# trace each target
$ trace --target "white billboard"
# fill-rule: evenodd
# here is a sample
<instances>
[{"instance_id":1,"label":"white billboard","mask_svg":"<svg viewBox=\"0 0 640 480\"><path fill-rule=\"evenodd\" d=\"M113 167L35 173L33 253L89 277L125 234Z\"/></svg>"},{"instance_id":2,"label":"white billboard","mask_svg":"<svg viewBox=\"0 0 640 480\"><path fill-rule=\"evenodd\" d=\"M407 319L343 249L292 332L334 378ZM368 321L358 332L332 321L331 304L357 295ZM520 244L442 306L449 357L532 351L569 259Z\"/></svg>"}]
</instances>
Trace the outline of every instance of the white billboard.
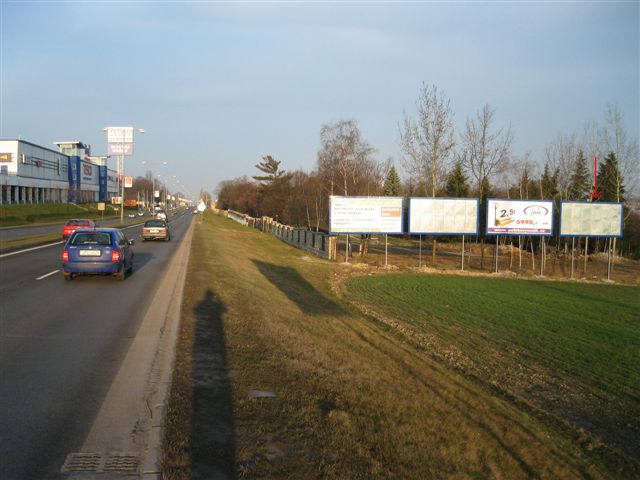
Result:
<instances>
[{"instance_id":1,"label":"white billboard","mask_svg":"<svg viewBox=\"0 0 640 480\"><path fill-rule=\"evenodd\" d=\"M624 203L574 202L561 202L560 236L567 236L623 237L623 215Z\"/></svg>"},{"instance_id":2,"label":"white billboard","mask_svg":"<svg viewBox=\"0 0 640 480\"><path fill-rule=\"evenodd\" d=\"M523 200L489 199L487 207L487 221L486 234L491 235L531 235L548 236L552 235L553 225L553 202L541 200Z\"/></svg>"},{"instance_id":3,"label":"white billboard","mask_svg":"<svg viewBox=\"0 0 640 480\"><path fill-rule=\"evenodd\" d=\"M478 221L479 199L457 198L409 198L409 233L418 234L443 235L479 235Z\"/></svg>"},{"instance_id":4,"label":"white billboard","mask_svg":"<svg viewBox=\"0 0 640 480\"><path fill-rule=\"evenodd\" d=\"M108 154L113 155L124 156L133 155L133 127L106 127L107 132Z\"/></svg>"},{"instance_id":5,"label":"white billboard","mask_svg":"<svg viewBox=\"0 0 640 480\"><path fill-rule=\"evenodd\" d=\"M358 197L330 196L330 233L336 234L345 233L376 233L401 234L403 229L403 197Z\"/></svg>"}]
</instances>

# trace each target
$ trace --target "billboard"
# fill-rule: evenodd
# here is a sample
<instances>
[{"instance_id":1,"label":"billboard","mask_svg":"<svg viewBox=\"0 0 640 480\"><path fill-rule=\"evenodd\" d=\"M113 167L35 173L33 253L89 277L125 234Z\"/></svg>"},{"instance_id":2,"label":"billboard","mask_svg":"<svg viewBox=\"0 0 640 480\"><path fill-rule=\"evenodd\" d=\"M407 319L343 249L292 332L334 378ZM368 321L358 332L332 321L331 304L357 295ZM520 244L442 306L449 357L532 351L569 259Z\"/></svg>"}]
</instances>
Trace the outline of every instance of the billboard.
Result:
<instances>
[{"instance_id":1,"label":"billboard","mask_svg":"<svg viewBox=\"0 0 640 480\"><path fill-rule=\"evenodd\" d=\"M553 225L553 202L541 200L523 200L489 199L487 207L487 221L486 234L491 235L529 235L548 236L552 235Z\"/></svg>"},{"instance_id":2,"label":"billboard","mask_svg":"<svg viewBox=\"0 0 640 480\"><path fill-rule=\"evenodd\" d=\"M403 229L403 197L358 197L330 196L330 223L329 227L330 233L336 234L343 233L376 233L401 234Z\"/></svg>"},{"instance_id":3,"label":"billboard","mask_svg":"<svg viewBox=\"0 0 640 480\"><path fill-rule=\"evenodd\" d=\"M133 127L107 127L107 132L108 154L122 156L133 155Z\"/></svg>"},{"instance_id":4,"label":"billboard","mask_svg":"<svg viewBox=\"0 0 640 480\"><path fill-rule=\"evenodd\" d=\"M623 217L624 203L615 203L597 202L593 203L587 202L573 202L567 201L561 203L560 236L567 236L623 237Z\"/></svg>"},{"instance_id":5,"label":"billboard","mask_svg":"<svg viewBox=\"0 0 640 480\"><path fill-rule=\"evenodd\" d=\"M436 235L479 235L478 217L479 205L479 199L457 198L409 198L409 233Z\"/></svg>"}]
</instances>

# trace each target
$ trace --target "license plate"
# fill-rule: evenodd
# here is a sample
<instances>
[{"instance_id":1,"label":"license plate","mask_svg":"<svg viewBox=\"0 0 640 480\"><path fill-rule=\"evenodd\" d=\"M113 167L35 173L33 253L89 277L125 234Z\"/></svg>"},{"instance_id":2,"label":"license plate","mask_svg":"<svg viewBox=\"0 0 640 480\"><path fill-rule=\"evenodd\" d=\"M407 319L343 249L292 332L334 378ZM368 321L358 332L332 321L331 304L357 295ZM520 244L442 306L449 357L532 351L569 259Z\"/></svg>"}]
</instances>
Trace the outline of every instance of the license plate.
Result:
<instances>
[{"instance_id":1,"label":"license plate","mask_svg":"<svg viewBox=\"0 0 640 480\"><path fill-rule=\"evenodd\" d=\"M150 229L149 232L152 233L159 233L160 230L156 229Z\"/></svg>"},{"instance_id":2,"label":"license plate","mask_svg":"<svg viewBox=\"0 0 640 480\"><path fill-rule=\"evenodd\" d=\"M101 251L99 250L80 250L79 253L80 256L89 256L96 257L101 256Z\"/></svg>"}]
</instances>

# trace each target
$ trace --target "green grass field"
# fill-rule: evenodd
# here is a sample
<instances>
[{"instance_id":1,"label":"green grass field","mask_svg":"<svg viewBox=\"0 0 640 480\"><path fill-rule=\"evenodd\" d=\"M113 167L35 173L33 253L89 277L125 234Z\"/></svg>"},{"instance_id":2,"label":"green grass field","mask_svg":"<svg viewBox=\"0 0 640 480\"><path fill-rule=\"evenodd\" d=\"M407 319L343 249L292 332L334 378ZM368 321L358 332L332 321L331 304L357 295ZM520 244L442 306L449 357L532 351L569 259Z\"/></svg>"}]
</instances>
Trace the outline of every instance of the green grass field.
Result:
<instances>
[{"instance_id":1,"label":"green grass field","mask_svg":"<svg viewBox=\"0 0 640 480\"><path fill-rule=\"evenodd\" d=\"M4 205L0 205L0 227L5 227L27 225L38 223L51 223L77 217L97 219L104 217L113 216L119 211L110 205L105 206L107 209L103 212L98 210L96 203L77 204L67 203L48 203L46 204Z\"/></svg>"},{"instance_id":2,"label":"green grass field","mask_svg":"<svg viewBox=\"0 0 640 480\"><path fill-rule=\"evenodd\" d=\"M510 288L521 289L522 306L506 304L514 309L539 308L533 301L544 289L530 294L533 288L556 290L556 284L498 283L485 279L418 276L379 275L354 278L362 270L313 257L267 235L207 212L195 227L182 307L182 318L164 441L163 476L168 479L213 478L310 478L380 479L505 478L619 479L640 477L640 464L613 447L623 436L609 435L616 441L600 441L586 420L602 415L620 420L622 409L637 426L637 387L632 384L636 369L626 379L622 372L598 382L575 380L589 366L568 346L558 351L546 343L555 336L528 315L530 335L511 325L507 318L494 319L489 311L506 311L501 304ZM634 328L627 312L617 323L619 345L638 340L633 331L626 341L624 332ZM598 299L635 308L637 300L615 291L622 299L605 292ZM484 307L470 308L463 299L478 295ZM252 399L252 391L274 392L271 398ZM608 360L628 362L632 351ZM569 331L570 336L590 339L592 334ZM462 311L469 313L463 323L455 321ZM588 354L602 363L606 353ZM607 409L600 408L606 399L616 403Z\"/></svg>"},{"instance_id":3,"label":"green grass field","mask_svg":"<svg viewBox=\"0 0 640 480\"><path fill-rule=\"evenodd\" d=\"M360 305L365 305L381 319L394 319L414 338L422 339L423 347L435 356L483 382L494 385L508 394L520 397L543 409L591 430L595 434L635 455L640 454L640 289L633 287L563 282L523 281L483 277L416 275L381 275L356 277L348 282L348 298Z\"/></svg>"}]
</instances>

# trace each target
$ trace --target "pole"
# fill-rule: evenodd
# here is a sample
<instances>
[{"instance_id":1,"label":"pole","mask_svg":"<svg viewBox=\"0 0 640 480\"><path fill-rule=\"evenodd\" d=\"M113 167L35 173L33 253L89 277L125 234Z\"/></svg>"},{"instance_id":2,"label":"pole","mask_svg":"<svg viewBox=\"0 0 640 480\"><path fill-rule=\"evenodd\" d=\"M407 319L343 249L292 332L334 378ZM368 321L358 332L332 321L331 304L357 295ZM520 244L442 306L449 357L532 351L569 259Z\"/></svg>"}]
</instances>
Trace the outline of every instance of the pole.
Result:
<instances>
[{"instance_id":1,"label":"pole","mask_svg":"<svg viewBox=\"0 0 640 480\"><path fill-rule=\"evenodd\" d=\"M385 266L387 266L388 258L388 246L387 242L388 236L389 235L385 234Z\"/></svg>"},{"instance_id":2,"label":"pole","mask_svg":"<svg viewBox=\"0 0 640 480\"><path fill-rule=\"evenodd\" d=\"M495 261L495 271L497 274L498 270L498 264L499 246L499 235L496 235L496 242Z\"/></svg>"},{"instance_id":3,"label":"pole","mask_svg":"<svg viewBox=\"0 0 640 480\"><path fill-rule=\"evenodd\" d=\"M419 235L419 268L421 268L421 249L422 239L422 235Z\"/></svg>"},{"instance_id":4,"label":"pole","mask_svg":"<svg viewBox=\"0 0 640 480\"><path fill-rule=\"evenodd\" d=\"M122 225L123 219L124 195L124 155L118 155L119 168L120 174L119 173L120 195L120 219ZM124 151L124 145L121 145L122 149L121 151Z\"/></svg>"},{"instance_id":5,"label":"pole","mask_svg":"<svg viewBox=\"0 0 640 480\"><path fill-rule=\"evenodd\" d=\"M571 279L574 279L574 266L575 246L575 237L572 237L572 243L571 262Z\"/></svg>"},{"instance_id":6,"label":"pole","mask_svg":"<svg viewBox=\"0 0 640 480\"><path fill-rule=\"evenodd\" d=\"M462 235L462 246L461 265L461 270L464 271L464 265L465 247L465 237L466 236Z\"/></svg>"}]
</instances>

